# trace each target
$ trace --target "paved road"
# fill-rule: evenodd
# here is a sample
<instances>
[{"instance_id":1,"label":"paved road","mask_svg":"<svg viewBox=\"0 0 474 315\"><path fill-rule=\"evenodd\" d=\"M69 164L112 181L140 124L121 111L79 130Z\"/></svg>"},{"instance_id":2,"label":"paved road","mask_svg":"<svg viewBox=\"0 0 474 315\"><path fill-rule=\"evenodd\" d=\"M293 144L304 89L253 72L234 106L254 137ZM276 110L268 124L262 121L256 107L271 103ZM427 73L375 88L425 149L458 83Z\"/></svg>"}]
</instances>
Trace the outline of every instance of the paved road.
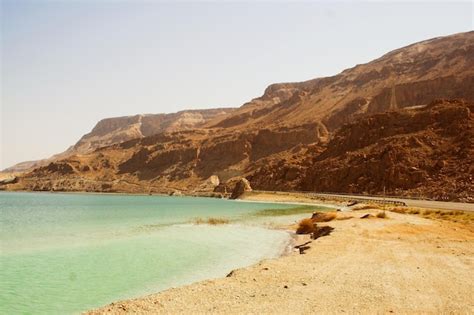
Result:
<instances>
[{"instance_id":1,"label":"paved road","mask_svg":"<svg viewBox=\"0 0 474 315\"><path fill-rule=\"evenodd\" d=\"M382 200L399 201L404 202L407 206L412 207L418 207L438 209L447 210L453 210L474 211L474 203L446 202L441 201L421 200L410 199L398 198L392 198L394 197L387 198L383 198L379 196L372 196L350 195L326 194L315 193L314 195L319 196L327 197L348 198L374 200Z\"/></svg>"}]
</instances>

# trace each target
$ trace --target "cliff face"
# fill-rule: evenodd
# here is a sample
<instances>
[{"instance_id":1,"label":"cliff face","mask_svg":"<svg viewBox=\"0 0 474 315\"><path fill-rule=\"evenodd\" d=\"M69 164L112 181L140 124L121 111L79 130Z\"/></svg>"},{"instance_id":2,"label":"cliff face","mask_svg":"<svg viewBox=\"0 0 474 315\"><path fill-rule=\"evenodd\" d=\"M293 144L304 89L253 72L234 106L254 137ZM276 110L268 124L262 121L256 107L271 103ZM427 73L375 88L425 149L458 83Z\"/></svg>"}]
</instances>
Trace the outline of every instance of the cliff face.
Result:
<instances>
[{"instance_id":1,"label":"cliff face","mask_svg":"<svg viewBox=\"0 0 474 315\"><path fill-rule=\"evenodd\" d=\"M381 194L404 195L418 197L427 197L440 200L453 200L474 201L474 125L473 104L458 100L437 100L422 108L397 110L374 115L343 125L323 150L315 153L304 152L300 157L269 163L261 167L249 177L254 187L267 190L286 188L288 189L331 192Z\"/></svg>"},{"instance_id":2,"label":"cliff face","mask_svg":"<svg viewBox=\"0 0 474 315\"><path fill-rule=\"evenodd\" d=\"M90 134L85 135L73 148L75 154L37 169L24 176L8 189L118 191L141 192L153 191L170 192L177 190L194 191L214 175L220 177L220 187L234 183L241 176L246 176L256 189L304 190L365 193L380 193L385 188L388 193L401 195L414 194L440 199L465 200L472 198L472 103L474 99L474 31L422 42L393 51L369 63L346 70L336 76L295 83L274 84L268 87L263 95L232 111L218 110L205 115L192 112L178 113L177 117L154 115L141 115L101 121ZM433 101L439 98L461 98L466 101L457 100Z\"/></svg>"},{"instance_id":3,"label":"cliff face","mask_svg":"<svg viewBox=\"0 0 474 315\"><path fill-rule=\"evenodd\" d=\"M78 190L95 191L170 192L177 190L194 191L205 180L215 175L224 182L233 178L246 175L256 160L261 161L262 157L283 154L288 150L303 143L307 144L317 142L316 125L306 125L300 127L269 130L265 129L238 133L212 129L197 129L186 131L163 133L139 139L132 140L99 149L89 154L72 156L65 159L53 162L46 166L40 167L21 177L19 185L23 188L34 190Z\"/></svg>"}]
</instances>

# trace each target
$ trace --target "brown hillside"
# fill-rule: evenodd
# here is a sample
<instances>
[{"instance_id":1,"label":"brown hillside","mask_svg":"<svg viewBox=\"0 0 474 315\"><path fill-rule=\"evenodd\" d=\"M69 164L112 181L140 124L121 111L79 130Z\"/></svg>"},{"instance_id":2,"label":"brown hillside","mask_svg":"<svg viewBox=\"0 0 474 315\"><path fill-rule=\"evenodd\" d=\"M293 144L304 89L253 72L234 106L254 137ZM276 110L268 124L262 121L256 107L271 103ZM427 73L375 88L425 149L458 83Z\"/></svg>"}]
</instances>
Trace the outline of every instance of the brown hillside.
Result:
<instances>
[{"instance_id":1,"label":"brown hillside","mask_svg":"<svg viewBox=\"0 0 474 315\"><path fill-rule=\"evenodd\" d=\"M159 129L146 129L145 116L125 117L127 129L106 119L78 142L76 151L88 154L76 154L35 170L19 179L18 183L9 185L8 189L110 191L145 192L172 192L182 190L187 192L212 191L217 181L208 179L214 175L219 177L221 183L215 190L223 191L245 175L256 189L304 190L364 193L381 193L384 189L391 194L404 195L418 195L437 199L472 200L472 103L474 99L474 31L420 42L391 52L376 60L344 71L336 76L297 83L274 84L267 88L264 95L231 112L210 117L193 126L181 122L176 129L173 124L153 123ZM466 101L455 100L432 101L438 98L462 98Z\"/></svg>"},{"instance_id":2,"label":"brown hillside","mask_svg":"<svg viewBox=\"0 0 474 315\"><path fill-rule=\"evenodd\" d=\"M307 159L296 158L270 163L260 167L250 178L253 185L262 189L269 190L284 188L299 190L330 192L381 194L385 190L387 194L429 198L440 200L453 200L474 201L474 124L474 104L456 100L438 100L423 108L398 110L373 115L342 126L321 154L312 154L312 160L308 159L308 152L301 155Z\"/></svg>"},{"instance_id":3,"label":"brown hillside","mask_svg":"<svg viewBox=\"0 0 474 315\"><path fill-rule=\"evenodd\" d=\"M218 122L212 122L214 126L238 129L296 125L315 122L323 123L322 128L333 131L342 124L362 115L419 105L425 105L437 98L463 98L474 101L474 31L424 41L393 51L371 62L348 69L333 77L322 78L296 83L273 84L266 89L264 95L251 101Z\"/></svg>"}]
</instances>

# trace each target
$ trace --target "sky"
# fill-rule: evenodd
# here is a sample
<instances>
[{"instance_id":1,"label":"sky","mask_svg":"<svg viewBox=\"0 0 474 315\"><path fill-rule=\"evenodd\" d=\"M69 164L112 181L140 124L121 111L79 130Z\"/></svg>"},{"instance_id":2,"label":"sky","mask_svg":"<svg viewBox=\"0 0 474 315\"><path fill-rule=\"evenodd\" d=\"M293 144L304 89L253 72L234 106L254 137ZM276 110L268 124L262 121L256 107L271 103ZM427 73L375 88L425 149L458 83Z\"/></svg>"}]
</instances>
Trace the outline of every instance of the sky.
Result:
<instances>
[{"instance_id":1,"label":"sky","mask_svg":"<svg viewBox=\"0 0 474 315\"><path fill-rule=\"evenodd\" d=\"M1 54L0 72L1 88L0 124L0 169L25 161L45 158L65 150L103 118L144 113L167 113L185 109L237 107L261 94L270 83L301 81L335 74L354 65L368 62L394 49L425 39L473 30L473 2L336 2L332 1L306 2L281 1L239 2L193 2L82 0L44 1L1 0L0 18Z\"/></svg>"}]
</instances>

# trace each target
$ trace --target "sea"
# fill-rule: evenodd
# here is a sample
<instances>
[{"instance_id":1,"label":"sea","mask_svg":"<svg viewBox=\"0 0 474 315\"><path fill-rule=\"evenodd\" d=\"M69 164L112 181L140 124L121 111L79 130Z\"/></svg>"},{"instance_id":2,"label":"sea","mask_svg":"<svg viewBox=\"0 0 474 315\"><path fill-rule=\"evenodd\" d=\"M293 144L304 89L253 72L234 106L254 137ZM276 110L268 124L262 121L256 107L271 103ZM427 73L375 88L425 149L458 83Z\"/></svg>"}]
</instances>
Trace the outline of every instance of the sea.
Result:
<instances>
[{"instance_id":1,"label":"sea","mask_svg":"<svg viewBox=\"0 0 474 315\"><path fill-rule=\"evenodd\" d=\"M210 198L106 194L0 192L0 314L75 314L119 300L137 297L202 280L222 277L232 270L254 264L264 259L275 258L282 254L289 245L292 236L287 231L268 228L273 224L296 221L301 214L281 216L277 214L296 205L233 201ZM209 218L228 220L227 224L210 225L206 223ZM260 216L271 208L272 216Z\"/></svg>"}]
</instances>

